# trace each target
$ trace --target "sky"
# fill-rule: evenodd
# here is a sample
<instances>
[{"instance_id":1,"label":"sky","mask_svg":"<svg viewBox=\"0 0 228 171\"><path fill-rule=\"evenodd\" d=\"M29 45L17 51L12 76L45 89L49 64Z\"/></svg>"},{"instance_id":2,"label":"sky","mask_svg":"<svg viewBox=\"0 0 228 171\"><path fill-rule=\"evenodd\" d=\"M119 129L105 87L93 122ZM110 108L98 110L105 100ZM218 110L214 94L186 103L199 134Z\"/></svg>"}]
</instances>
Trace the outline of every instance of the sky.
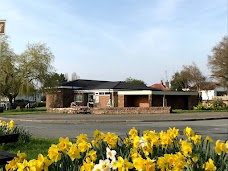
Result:
<instances>
[{"instance_id":1,"label":"sky","mask_svg":"<svg viewBox=\"0 0 228 171\"><path fill-rule=\"evenodd\" d=\"M142 80L148 85L167 80L170 81L174 73L180 71L184 65L191 65L194 61L206 77L210 75L210 70L207 65L208 61L208 57L211 53L212 48L221 41L224 36L228 34L228 0L63 0L0 0L0 20L6 20L6 33L10 38L10 44L15 53L19 54L23 52L28 44L37 43L45 43L50 49L55 57L52 64L58 73L68 74L69 80L74 72L82 79L118 81L123 81L129 77Z\"/></svg>"}]
</instances>

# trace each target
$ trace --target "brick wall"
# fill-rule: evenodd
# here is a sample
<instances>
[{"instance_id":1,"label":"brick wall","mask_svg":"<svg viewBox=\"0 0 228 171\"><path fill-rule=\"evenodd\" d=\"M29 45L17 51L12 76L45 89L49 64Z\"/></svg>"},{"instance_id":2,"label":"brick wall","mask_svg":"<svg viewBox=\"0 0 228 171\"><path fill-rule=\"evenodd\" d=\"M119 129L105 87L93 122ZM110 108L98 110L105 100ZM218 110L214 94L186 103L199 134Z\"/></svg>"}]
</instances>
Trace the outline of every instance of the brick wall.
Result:
<instances>
[{"instance_id":1,"label":"brick wall","mask_svg":"<svg viewBox=\"0 0 228 171\"><path fill-rule=\"evenodd\" d=\"M112 98L114 105L113 107L118 107L118 97L117 92L113 92L112 94Z\"/></svg>"},{"instance_id":2,"label":"brick wall","mask_svg":"<svg viewBox=\"0 0 228 171\"><path fill-rule=\"evenodd\" d=\"M60 91L56 92L50 92L46 94L46 106L47 110L49 108L55 108L55 107L59 108L63 107L63 103L62 92Z\"/></svg>"},{"instance_id":3,"label":"brick wall","mask_svg":"<svg viewBox=\"0 0 228 171\"><path fill-rule=\"evenodd\" d=\"M128 95L124 97L127 99L127 104L125 104L125 107L146 107L145 106L149 107L148 95ZM141 106L140 105L141 103Z\"/></svg>"},{"instance_id":4,"label":"brick wall","mask_svg":"<svg viewBox=\"0 0 228 171\"><path fill-rule=\"evenodd\" d=\"M124 95L118 95L118 107L125 107L124 104L125 100L124 99Z\"/></svg>"},{"instance_id":5,"label":"brick wall","mask_svg":"<svg viewBox=\"0 0 228 171\"><path fill-rule=\"evenodd\" d=\"M50 92L46 94L46 107L49 108L57 108L70 107L71 102L75 101L74 100L74 94L72 90L59 90L55 92Z\"/></svg>"},{"instance_id":6,"label":"brick wall","mask_svg":"<svg viewBox=\"0 0 228 171\"><path fill-rule=\"evenodd\" d=\"M99 99L99 106L100 108L104 108L108 106L107 105L110 99L110 96L108 95L101 96L100 94Z\"/></svg>"},{"instance_id":7,"label":"brick wall","mask_svg":"<svg viewBox=\"0 0 228 171\"><path fill-rule=\"evenodd\" d=\"M83 113L100 114L167 114L171 113L171 108L169 107L152 107L146 108L132 107L128 107L120 108L114 107L116 108L88 108L84 110L80 110L73 108L49 108L47 109L47 113L63 113L79 114Z\"/></svg>"},{"instance_id":8,"label":"brick wall","mask_svg":"<svg viewBox=\"0 0 228 171\"><path fill-rule=\"evenodd\" d=\"M150 107L146 108L134 107L124 107L122 108L95 108L91 109L91 114L167 114L171 113L171 108L169 107Z\"/></svg>"},{"instance_id":9,"label":"brick wall","mask_svg":"<svg viewBox=\"0 0 228 171\"><path fill-rule=\"evenodd\" d=\"M58 113L65 114L63 113L70 114L85 114L90 113L90 109L88 108L83 109L71 108L48 108L47 111L47 113Z\"/></svg>"}]
</instances>

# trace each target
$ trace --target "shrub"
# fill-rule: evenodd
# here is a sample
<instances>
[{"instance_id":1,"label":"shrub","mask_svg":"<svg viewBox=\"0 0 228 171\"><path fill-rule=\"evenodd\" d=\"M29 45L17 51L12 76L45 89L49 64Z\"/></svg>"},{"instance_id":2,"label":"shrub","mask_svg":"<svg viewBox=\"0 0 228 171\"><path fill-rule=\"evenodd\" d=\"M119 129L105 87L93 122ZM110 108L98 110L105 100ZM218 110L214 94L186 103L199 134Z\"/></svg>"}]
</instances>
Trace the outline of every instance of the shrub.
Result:
<instances>
[{"instance_id":1,"label":"shrub","mask_svg":"<svg viewBox=\"0 0 228 171\"><path fill-rule=\"evenodd\" d=\"M36 102L31 106L34 107L45 107L46 106L46 102Z\"/></svg>"},{"instance_id":2,"label":"shrub","mask_svg":"<svg viewBox=\"0 0 228 171\"><path fill-rule=\"evenodd\" d=\"M23 108L30 102L26 100L16 100L13 104L13 109L15 109L19 106L21 108Z\"/></svg>"},{"instance_id":3,"label":"shrub","mask_svg":"<svg viewBox=\"0 0 228 171\"><path fill-rule=\"evenodd\" d=\"M215 98L212 102L212 109L219 110L227 108L226 107L226 105L221 98Z\"/></svg>"},{"instance_id":4,"label":"shrub","mask_svg":"<svg viewBox=\"0 0 228 171\"><path fill-rule=\"evenodd\" d=\"M19 134L19 140L17 141L25 143L29 141L31 137L31 134L26 130L22 127L16 126L15 127L14 122L12 119L11 121L7 123L8 122L2 121L0 119L0 135L15 134Z\"/></svg>"},{"instance_id":5,"label":"shrub","mask_svg":"<svg viewBox=\"0 0 228 171\"><path fill-rule=\"evenodd\" d=\"M227 109L227 106L226 105L221 98L216 98L214 99L210 102L206 102L200 103L195 107L193 108L196 110L223 110Z\"/></svg>"}]
</instances>

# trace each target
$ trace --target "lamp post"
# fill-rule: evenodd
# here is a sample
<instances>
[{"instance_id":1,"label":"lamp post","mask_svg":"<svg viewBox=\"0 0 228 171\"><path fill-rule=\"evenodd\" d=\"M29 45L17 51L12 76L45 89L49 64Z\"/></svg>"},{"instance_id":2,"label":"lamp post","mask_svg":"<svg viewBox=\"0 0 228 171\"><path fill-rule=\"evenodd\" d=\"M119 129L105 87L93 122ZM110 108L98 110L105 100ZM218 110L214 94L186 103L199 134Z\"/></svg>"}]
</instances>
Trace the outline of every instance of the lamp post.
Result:
<instances>
[{"instance_id":1,"label":"lamp post","mask_svg":"<svg viewBox=\"0 0 228 171\"><path fill-rule=\"evenodd\" d=\"M1 56L1 39L2 35L5 35L5 24L6 20L0 20L0 58Z\"/></svg>"}]
</instances>

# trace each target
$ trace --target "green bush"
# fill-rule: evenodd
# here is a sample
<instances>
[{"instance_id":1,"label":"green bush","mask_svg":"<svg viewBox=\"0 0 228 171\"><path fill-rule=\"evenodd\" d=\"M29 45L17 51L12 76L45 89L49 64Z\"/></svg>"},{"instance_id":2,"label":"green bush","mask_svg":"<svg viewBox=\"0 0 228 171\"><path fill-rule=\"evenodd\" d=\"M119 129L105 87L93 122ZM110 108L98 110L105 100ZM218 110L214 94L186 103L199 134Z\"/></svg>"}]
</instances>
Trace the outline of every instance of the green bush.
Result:
<instances>
[{"instance_id":1,"label":"green bush","mask_svg":"<svg viewBox=\"0 0 228 171\"><path fill-rule=\"evenodd\" d=\"M27 100L16 100L13 104L13 109L15 109L19 106L21 108L25 108L25 106L30 102Z\"/></svg>"},{"instance_id":2,"label":"green bush","mask_svg":"<svg viewBox=\"0 0 228 171\"><path fill-rule=\"evenodd\" d=\"M31 106L34 107L46 107L46 102L36 102Z\"/></svg>"},{"instance_id":3,"label":"green bush","mask_svg":"<svg viewBox=\"0 0 228 171\"><path fill-rule=\"evenodd\" d=\"M223 110L228 109L228 105L227 107L226 105L221 98L217 98L213 99L211 102L207 102L199 103L195 108L194 106L194 110Z\"/></svg>"},{"instance_id":4,"label":"green bush","mask_svg":"<svg viewBox=\"0 0 228 171\"><path fill-rule=\"evenodd\" d=\"M0 119L0 135L15 134L19 134L19 140L17 141L24 143L28 142L30 139L31 138L31 134L26 130L22 127L16 126L15 127L14 122L12 119L11 121L7 123L8 122L2 121Z\"/></svg>"},{"instance_id":5,"label":"green bush","mask_svg":"<svg viewBox=\"0 0 228 171\"><path fill-rule=\"evenodd\" d=\"M226 109L226 105L221 98L215 98L212 102L212 108L215 110L219 110Z\"/></svg>"}]
</instances>

